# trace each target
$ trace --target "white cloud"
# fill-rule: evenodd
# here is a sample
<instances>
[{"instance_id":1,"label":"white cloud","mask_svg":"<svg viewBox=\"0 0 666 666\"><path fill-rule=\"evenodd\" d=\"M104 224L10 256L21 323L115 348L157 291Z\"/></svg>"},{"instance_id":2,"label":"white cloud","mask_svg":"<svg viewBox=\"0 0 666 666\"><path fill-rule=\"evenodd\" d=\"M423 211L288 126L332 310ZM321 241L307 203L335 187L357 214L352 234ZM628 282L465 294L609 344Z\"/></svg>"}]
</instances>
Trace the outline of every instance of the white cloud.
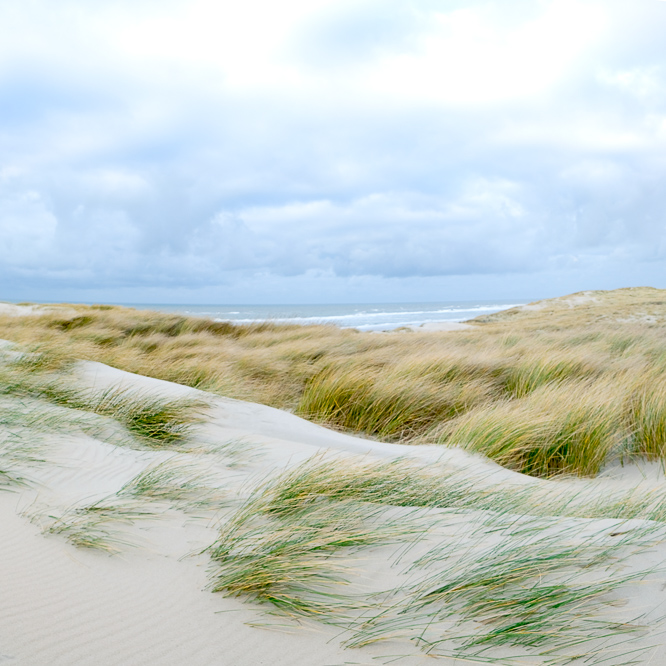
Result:
<instances>
[{"instance_id":1,"label":"white cloud","mask_svg":"<svg viewBox=\"0 0 666 666\"><path fill-rule=\"evenodd\" d=\"M474 1L342 0L224 3L207 0L123 0L98 6L78 0L0 5L0 150L0 271L6 283L27 271L36 291L58 283L73 288L201 288L221 284L266 285L272 280L322 279L377 286L383 280L415 285L439 276L509 275L521 276L572 271L579 275L652 275L656 285L663 277L666 218L664 144L666 140L665 49L660 31L666 6L646 0L543 0Z\"/></svg>"},{"instance_id":2,"label":"white cloud","mask_svg":"<svg viewBox=\"0 0 666 666\"><path fill-rule=\"evenodd\" d=\"M25 191L0 196L0 257L1 261L7 266L21 266L37 267L45 254L50 248L53 242L57 228L57 221L54 215L50 212L39 194L34 191Z\"/></svg>"},{"instance_id":3,"label":"white cloud","mask_svg":"<svg viewBox=\"0 0 666 666\"><path fill-rule=\"evenodd\" d=\"M592 46L604 27L604 14L597 6L566 0L547 5L545 13L498 32L492 13L484 6L463 9L433 16L438 27L423 39L419 53L398 55L381 62L367 79L376 92L444 103L479 104L529 98L545 92L560 81L584 50Z\"/></svg>"}]
</instances>

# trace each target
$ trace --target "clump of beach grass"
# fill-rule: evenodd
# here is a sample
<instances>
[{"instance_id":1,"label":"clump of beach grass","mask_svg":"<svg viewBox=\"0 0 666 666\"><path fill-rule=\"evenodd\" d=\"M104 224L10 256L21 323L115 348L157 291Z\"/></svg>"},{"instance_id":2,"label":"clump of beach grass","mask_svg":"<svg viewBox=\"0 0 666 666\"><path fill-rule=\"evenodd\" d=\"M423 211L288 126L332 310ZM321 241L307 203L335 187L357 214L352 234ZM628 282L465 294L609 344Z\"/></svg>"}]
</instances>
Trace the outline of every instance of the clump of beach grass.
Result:
<instances>
[{"instance_id":1,"label":"clump of beach grass","mask_svg":"<svg viewBox=\"0 0 666 666\"><path fill-rule=\"evenodd\" d=\"M383 641L410 640L428 654L488 663L519 664L566 664L584 656L588 663L626 664L648 648L630 641L644 638L655 618L642 617L639 611L623 610L621 591L655 573L632 565L631 558L664 539L664 525L637 520L598 523L564 516L597 513L600 518L613 499L598 494L595 508L572 487L563 493L559 482L545 481L513 486L497 483L479 490L478 478L463 484L462 475L438 476L404 461L376 462L317 458L262 482L239 509L230 515L221 528L218 540L211 547L211 590L269 605L272 612L292 619L309 618L340 627L346 635L345 646L359 647ZM364 588L357 551L394 544L392 559L399 583L394 587L372 592ZM418 513L393 510L394 506L423 507ZM440 529L447 531L444 541L433 540ZM552 484L551 492L543 492L542 484ZM631 505L618 497L618 505ZM416 547L433 542L428 549Z\"/></svg>"},{"instance_id":2,"label":"clump of beach grass","mask_svg":"<svg viewBox=\"0 0 666 666\"><path fill-rule=\"evenodd\" d=\"M10 433L25 440L26 449L30 450L30 441L35 442L41 433L70 433L82 430L92 430L97 425L95 416L83 413L49 403L42 399L25 396L16 397L10 396L0 396L0 426L5 432Z\"/></svg>"},{"instance_id":3,"label":"clump of beach grass","mask_svg":"<svg viewBox=\"0 0 666 666\"><path fill-rule=\"evenodd\" d=\"M666 382L661 378L655 378L651 381L642 381L632 396L629 407L629 426L632 432L632 449L634 453L645 456L653 460L666 460Z\"/></svg>"},{"instance_id":4,"label":"clump of beach grass","mask_svg":"<svg viewBox=\"0 0 666 666\"><path fill-rule=\"evenodd\" d=\"M627 529L591 531L589 525L574 523L564 524L530 520L504 519L504 527L494 515L490 521L492 541L474 531L471 543L462 538L452 539L433 548L412 565L412 570L427 568L426 574L386 594L388 603L354 624L347 646L359 647L380 641L404 638L414 641L426 654L487 663L518 664L529 663L565 664L582 659L587 663L629 664L649 650L645 645L632 645L632 641L646 636L654 619L645 617L638 611L621 612L618 608L618 590L655 574L651 569L623 571L629 558L650 547L664 536L648 525L633 525Z\"/></svg>"},{"instance_id":5,"label":"clump of beach grass","mask_svg":"<svg viewBox=\"0 0 666 666\"><path fill-rule=\"evenodd\" d=\"M408 460L400 459L384 462L355 458L339 459L318 454L301 464L271 478L264 486L262 512L275 515L289 515L322 501L349 501L405 507L493 511L523 515L582 518L640 519L666 523L666 490L650 486L627 489L612 488L601 481L590 482L536 481L528 483L513 483L486 478L472 468L452 469L442 465L434 465L424 468Z\"/></svg>"},{"instance_id":6,"label":"clump of beach grass","mask_svg":"<svg viewBox=\"0 0 666 666\"><path fill-rule=\"evenodd\" d=\"M227 491L216 485L210 473L203 471L193 464L172 458L156 464L153 464L123 485L116 495L121 498L130 498L170 503L178 508L186 510L194 510L223 507L227 502Z\"/></svg>"},{"instance_id":7,"label":"clump of beach grass","mask_svg":"<svg viewBox=\"0 0 666 666\"><path fill-rule=\"evenodd\" d=\"M359 601L348 598L344 593L353 573L353 553L360 549L413 539L424 530L423 525L405 520L391 520L385 507L373 508L351 501L330 503L322 502L307 507L287 517L272 517L262 510L265 498L262 488L222 526L218 539L207 551L214 564L211 574L211 590L270 604L273 608L290 617L309 617L336 624L349 612L358 610Z\"/></svg>"},{"instance_id":8,"label":"clump of beach grass","mask_svg":"<svg viewBox=\"0 0 666 666\"><path fill-rule=\"evenodd\" d=\"M118 307L59 306L23 317L0 316L0 335L36 349L46 349L57 357L97 360L122 369L284 409L337 428L404 443L440 443L468 445L502 463L534 475L594 475L603 461L620 454L664 457L665 435L647 422L657 413L650 389L666 382L666 346L663 333L666 317L664 292L648 288L579 294L476 319L474 328L454 333L422 332L414 335L361 333L328 326L285 326L269 323L248 326ZM42 394L62 404L73 399L59 386L42 388ZM566 392L573 391L582 400L566 400ZM518 442L515 453L510 451L513 439ZM532 418L539 428L528 427Z\"/></svg>"},{"instance_id":9,"label":"clump of beach grass","mask_svg":"<svg viewBox=\"0 0 666 666\"><path fill-rule=\"evenodd\" d=\"M622 434L622 395L606 382L565 381L544 385L521 400L497 402L492 406L470 411L441 427L439 441L453 444L486 455L503 466L525 474L547 477L559 474L576 474L584 476L596 476L604 463L616 453L626 450L625 440L628 434Z\"/></svg>"},{"instance_id":10,"label":"clump of beach grass","mask_svg":"<svg viewBox=\"0 0 666 666\"><path fill-rule=\"evenodd\" d=\"M121 388L119 389L110 389L99 394L93 394L84 398L85 409L104 416L110 416L125 426L130 433L151 448L162 448L184 443L193 426L201 421L202 413L207 405L202 399L171 399Z\"/></svg>"},{"instance_id":11,"label":"clump of beach grass","mask_svg":"<svg viewBox=\"0 0 666 666\"><path fill-rule=\"evenodd\" d=\"M76 547L101 551L110 554L117 554L125 547L134 545L125 532L121 529L122 525L132 525L136 519L150 518L153 514L135 503L112 501L106 499L87 505L69 507L57 513L34 509L26 513L31 520L40 526L44 534L61 536Z\"/></svg>"},{"instance_id":12,"label":"clump of beach grass","mask_svg":"<svg viewBox=\"0 0 666 666\"><path fill-rule=\"evenodd\" d=\"M562 355L546 357L538 354L531 358L524 358L506 368L503 373L504 390L513 398L522 398L543 386L551 386L577 379L583 379L602 374L602 370L593 363L579 357Z\"/></svg>"},{"instance_id":13,"label":"clump of beach grass","mask_svg":"<svg viewBox=\"0 0 666 666\"><path fill-rule=\"evenodd\" d=\"M66 371L72 367L73 359L68 355L64 354L62 350L54 348L48 345L38 345L15 351L13 356L8 359L8 366L23 373L41 373L61 371Z\"/></svg>"},{"instance_id":14,"label":"clump of beach grass","mask_svg":"<svg viewBox=\"0 0 666 666\"><path fill-rule=\"evenodd\" d=\"M422 374L414 372L409 373L400 368L394 370L330 367L307 382L296 412L305 417L321 421L344 429L364 432L380 438L401 440L421 434L429 429L433 422L447 421L460 412L487 399L489 392L488 384L478 380L441 382L431 380L427 371ZM389 387L398 384L402 387L398 393L392 393Z\"/></svg>"},{"instance_id":15,"label":"clump of beach grass","mask_svg":"<svg viewBox=\"0 0 666 666\"><path fill-rule=\"evenodd\" d=\"M112 388L99 392L81 389L68 374L40 370L38 373L17 363L11 363L0 370L0 393L17 398L37 399L64 408L111 418L118 422L141 443L152 448L174 447L185 442L195 424L200 422L207 403L200 398L171 398L125 388ZM72 415L66 418L60 412L63 421L71 421L76 418ZM89 427L95 427L90 423L85 423Z\"/></svg>"}]
</instances>

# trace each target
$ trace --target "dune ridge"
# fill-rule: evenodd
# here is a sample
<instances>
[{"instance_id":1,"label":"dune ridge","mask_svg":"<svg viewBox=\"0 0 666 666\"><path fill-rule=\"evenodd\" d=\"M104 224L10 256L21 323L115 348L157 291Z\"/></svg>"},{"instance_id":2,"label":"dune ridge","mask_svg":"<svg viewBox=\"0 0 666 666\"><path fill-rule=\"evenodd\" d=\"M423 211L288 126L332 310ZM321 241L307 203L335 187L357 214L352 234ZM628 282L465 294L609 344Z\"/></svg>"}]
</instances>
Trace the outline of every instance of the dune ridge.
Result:
<instances>
[{"instance_id":1,"label":"dune ridge","mask_svg":"<svg viewBox=\"0 0 666 666\"><path fill-rule=\"evenodd\" d=\"M12 575L3 577L0 599L1 657L9 663L81 665L169 664L295 664L304 666L389 663L399 654L404 664L441 663L547 663L545 652L558 646L526 646L510 631L504 644L461 646L461 635L488 636L486 623L476 621L464 594L456 603L439 600L435 616L412 605L409 586L449 570L473 577L476 559L504 551L547 560L556 581L561 542L569 547L566 574L578 587L601 583L608 565L618 578L635 575L594 598L580 603L595 617L608 613L611 622L634 622L611 639L590 636L585 649L612 664L627 664L630 649L639 663L658 663L665 650L656 629L660 606L666 598L657 569L666 554L660 518L645 522L640 512L662 504L663 477L649 469L646 478L611 469L599 479L535 479L503 468L476 453L439 446L420 447L377 441L330 430L278 409L228 398L87 361L56 373L93 395L114 388L165 399L202 399L209 405L185 441L156 448L107 428L82 432L73 423L65 433L46 422L5 423L2 440L32 438L38 462L12 461L9 468L24 480L0 492L0 519L3 529L0 569ZM250 589L239 562L261 562L261 551L277 558L273 567L316 562L315 570L334 577L333 588L322 587L327 604L322 623L308 610L320 592L298 592L303 581ZM123 495L122 491L138 474L161 465L185 465L185 481L165 499ZM346 543L315 546L299 539L287 561L268 546L276 535L297 536L317 516L316 538L345 535ZM117 554L77 546L72 533L58 528L71 520L89 520L84 530L97 529ZM613 492L626 504L628 497L639 498L634 518L602 516ZM274 594L295 595L303 614L269 615ZM578 517L571 502L587 492L600 499L600 517ZM212 504L199 504L184 492L199 477L214 491ZM521 501L505 502L522 494L536 498L533 507L553 505L555 516L530 514L529 507L517 514ZM585 613L561 616L565 626L586 627ZM21 354L5 346L5 363L11 368ZM461 478L467 484L457 496L454 491ZM230 559L222 554L230 547L238 552ZM417 491L422 486L428 489L419 501ZM224 579L218 594L209 590ZM466 561L458 556L465 548L470 554ZM605 605L621 598L623 606ZM613 561L622 554L620 569ZM81 411L58 407L65 413Z\"/></svg>"},{"instance_id":2,"label":"dune ridge","mask_svg":"<svg viewBox=\"0 0 666 666\"><path fill-rule=\"evenodd\" d=\"M327 326L294 326L267 322L245 325L112 306L24 305L24 316L0 315L0 334L37 353L37 363L57 365L80 359L100 362L141 375L162 379L227 397L268 405L335 429L391 443L458 446L478 452L515 471L545 478L563 474L596 477L609 459L621 460L639 456L660 460L666 457L666 354L664 331L666 296L664 290L641 288L585 293L540 302L469 322L463 330L382 333L364 333Z\"/></svg>"}]
</instances>

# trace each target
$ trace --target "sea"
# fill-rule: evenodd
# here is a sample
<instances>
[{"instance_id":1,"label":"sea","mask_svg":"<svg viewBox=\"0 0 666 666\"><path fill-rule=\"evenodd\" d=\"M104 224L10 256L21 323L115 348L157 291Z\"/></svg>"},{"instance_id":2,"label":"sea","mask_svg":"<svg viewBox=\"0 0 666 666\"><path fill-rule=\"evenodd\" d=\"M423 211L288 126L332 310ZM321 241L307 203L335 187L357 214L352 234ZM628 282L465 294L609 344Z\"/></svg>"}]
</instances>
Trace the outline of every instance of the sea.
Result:
<instances>
[{"instance_id":1,"label":"sea","mask_svg":"<svg viewBox=\"0 0 666 666\"><path fill-rule=\"evenodd\" d=\"M131 307L208 318L217 321L228 321L239 324L255 323L269 321L277 323L306 325L313 324L330 324L343 328L353 328L363 331L385 331L407 326L419 326L427 323L450 322L461 322L479 316L526 304L527 300L479 300L475 301L448 301L433 303L389 303L302 305L184 305L162 304L127 304Z\"/></svg>"}]
</instances>

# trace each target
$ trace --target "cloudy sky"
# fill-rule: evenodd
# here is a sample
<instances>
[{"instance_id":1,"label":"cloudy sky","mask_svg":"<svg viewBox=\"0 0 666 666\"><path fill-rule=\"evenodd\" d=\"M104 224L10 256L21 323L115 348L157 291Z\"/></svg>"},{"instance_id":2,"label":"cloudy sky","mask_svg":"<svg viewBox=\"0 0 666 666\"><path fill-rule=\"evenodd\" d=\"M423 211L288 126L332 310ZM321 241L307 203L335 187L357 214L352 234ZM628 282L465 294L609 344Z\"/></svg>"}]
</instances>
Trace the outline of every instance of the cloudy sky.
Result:
<instances>
[{"instance_id":1,"label":"cloudy sky","mask_svg":"<svg viewBox=\"0 0 666 666\"><path fill-rule=\"evenodd\" d=\"M584 289L642 285L666 287L666 1L654 0L173 0L22 0L0 0L0 300L57 300L194 303L284 303L402 301L547 297Z\"/></svg>"}]
</instances>

